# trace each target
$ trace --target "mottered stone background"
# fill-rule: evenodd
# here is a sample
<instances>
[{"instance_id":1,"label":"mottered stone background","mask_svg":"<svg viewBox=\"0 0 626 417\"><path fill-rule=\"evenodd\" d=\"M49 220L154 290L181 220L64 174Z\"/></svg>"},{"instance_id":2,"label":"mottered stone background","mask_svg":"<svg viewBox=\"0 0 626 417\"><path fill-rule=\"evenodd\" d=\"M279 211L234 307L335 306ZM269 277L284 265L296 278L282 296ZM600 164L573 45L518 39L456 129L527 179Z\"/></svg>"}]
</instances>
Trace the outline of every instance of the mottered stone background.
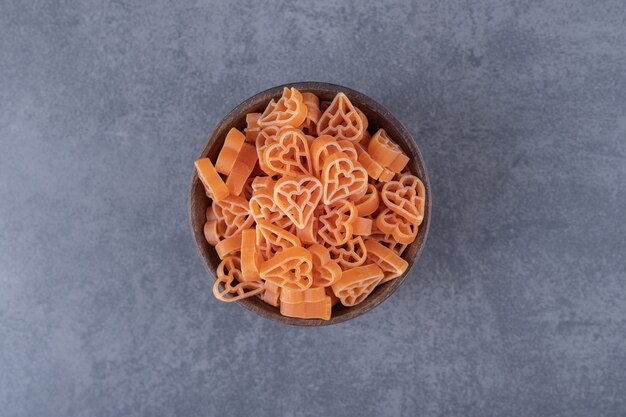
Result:
<instances>
[{"instance_id":1,"label":"mottered stone background","mask_svg":"<svg viewBox=\"0 0 626 417\"><path fill-rule=\"evenodd\" d=\"M625 416L626 406L626 7L622 1L529 0L321 1L32 1L2 0L0 6L0 416L403 416ZM428 164L433 190L432 228L423 256L404 286L378 309L349 323L326 328L286 328L214 299L187 227L186 196L193 163L207 134L229 110L253 93L281 83L307 80L334 82L360 90L387 106L414 134Z\"/></svg>"}]
</instances>

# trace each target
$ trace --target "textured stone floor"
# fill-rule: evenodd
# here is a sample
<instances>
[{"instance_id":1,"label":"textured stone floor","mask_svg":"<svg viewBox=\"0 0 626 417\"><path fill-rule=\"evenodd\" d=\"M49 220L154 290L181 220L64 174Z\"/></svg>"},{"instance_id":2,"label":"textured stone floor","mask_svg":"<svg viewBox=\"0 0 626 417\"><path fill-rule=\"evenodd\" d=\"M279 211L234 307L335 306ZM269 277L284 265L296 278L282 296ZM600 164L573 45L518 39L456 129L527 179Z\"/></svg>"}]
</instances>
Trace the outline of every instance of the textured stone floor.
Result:
<instances>
[{"instance_id":1,"label":"textured stone floor","mask_svg":"<svg viewBox=\"0 0 626 417\"><path fill-rule=\"evenodd\" d=\"M29 1L0 1L0 414L4 416L429 416L622 416L626 415L626 10L623 1L524 0L324 1ZM214 300L188 230L185 198L194 160L206 135L230 109L253 93L281 83L307 80L328 81L358 89L386 105L414 134L428 164L433 190L433 222L424 255L404 287L372 313L342 325L319 329L283 327Z\"/></svg>"}]
</instances>

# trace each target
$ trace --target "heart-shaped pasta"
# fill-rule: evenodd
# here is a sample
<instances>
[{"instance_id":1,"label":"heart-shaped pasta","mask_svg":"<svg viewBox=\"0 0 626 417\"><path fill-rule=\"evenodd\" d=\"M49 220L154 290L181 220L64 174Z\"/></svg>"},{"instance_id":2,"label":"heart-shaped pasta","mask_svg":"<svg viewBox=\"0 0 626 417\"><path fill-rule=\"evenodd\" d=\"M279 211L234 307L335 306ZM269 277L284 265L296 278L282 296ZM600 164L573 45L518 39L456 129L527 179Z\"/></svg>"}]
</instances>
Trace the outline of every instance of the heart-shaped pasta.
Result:
<instances>
[{"instance_id":1,"label":"heart-shaped pasta","mask_svg":"<svg viewBox=\"0 0 626 417\"><path fill-rule=\"evenodd\" d=\"M233 236L250 227L253 223L253 219L249 209L249 203L243 197L231 195L226 198L213 204L213 210L217 219L217 230L220 235L227 238Z\"/></svg>"},{"instance_id":2,"label":"heart-shaped pasta","mask_svg":"<svg viewBox=\"0 0 626 417\"><path fill-rule=\"evenodd\" d=\"M357 161L358 156L355 147L351 142L344 140L337 141L333 136L324 135L313 140L310 147L310 151L313 169L316 175L319 175L326 159L332 154L336 152L343 152L353 161Z\"/></svg>"},{"instance_id":3,"label":"heart-shaped pasta","mask_svg":"<svg viewBox=\"0 0 626 417\"><path fill-rule=\"evenodd\" d=\"M313 285L321 287L328 287L340 279L342 272L341 268L335 261L331 260L329 252L322 244L314 244L314 245L307 247L312 256L313 268Z\"/></svg>"},{"instance_id":4,"label":"heart-shaped pasta","mask_svg":"<svg viewBox=\"0 0 626 417\"><path fill-rule=\"evenodd\" d=\"M344 152L336 152L328 157L325 162L322 171L321 176L323 187L323 203L329 205L341 200L352 198L353 199L359 199L366 193L368 176L364 168L357 162L352 161Z\"/></svg>"},{"instance_id":5,"label":"heart-shaped pasta","mask_svg":"<svg viewBox=\"0 0 626 417\"><path fill-rule=\"evenodd\" d=\"M362 302L374 289L382 280L384 276L383 272L380 267L374 264L369 264L344 271L340 280L332 285L333 291L344 306L353 306Z\"/></svg>"},{"instance_id":6,"label":"heart-shaped pasta","mask_svg":"<svg viewBox=\"0 0 626 417\"><path fill-rule=\"evenodd\" d=\"M296 127L300 126L307 116L307 107L303 101L302 95L296 88L284 88L281 98L276 102L272 100L267 107L261 116L257 121L258 126L262 128L269 126L289 126Z\"/></svg>"},{"instance_id":7,"label":"heart-shaped pasta","mask_svg":"<svg viewBox=\"0 0 626 417\"><path fill-rule=\"evenodd\" d=\"M262 264L260 270L260 277L285 289L292 289L303 290L309 288L313 284L312 272L312 260L310 252L304 248L297 246L285 250L277 254L273 257Z\"/></svg>"},{"instance_id":8,"label":"heart-shaped pasta","mask_svg":"<svg viewBox=\"0 0 626 417\"><path fill-rule=\"evenodd\" d=\"M344 93L338 93L329 106L322 115L317 125L317 132L319 136L326 135L334 136L337 140L347 140L351 142L358 142L363 136L365 129L363 120L358 112Z\"/></svg>"},{"instance_id":9,"label":"heart-shaped pasta","mask_svg":"<svg viewBox=\"0 0 626 417\"><path fill-rule=\"evenodd\" d=\"M410 174L400 176L400 180L387 182L383 187L381 195L383 201L387 207L414 225L420 225L423 219L425 206L425 187L420 179Z\"/></svg>"},{"instance_id":10,"label":"heart-shaped pasta","mask_svg":"<svg viewBox=\"0 0 626 417\"><path fill-rule=\"evenodd\" d=\"M274 188L274 200L276 204L282 211L299 229L303 229L309 221L322 196L322 187L321 183L317 178L311 176L297 177L283 177L278 180Z\"/></svg>"},{"instance_id":11,"label":"heart-shaped pasta","mask_svg":"<svg viewBox=\"0 0 626 417\"><path fill-rule=\"evenodd\" d=\"M213 289L214 296L222 301L229 302L236 301L263 293L263 281L255 281L247 282L242 279L241 268L241 259L237 256L228 256L217 266L217 278L214 284Z\"/></svg>"},{"instance_id":12,"label":"heart-shaped pasta","mask_svg":"<svg viewBox=\"0 0 626 417\"><path fill-rule=\"evenodd\" d=\"M308 139L299 129L282 129L271 143L267 145L263 153L264 164L272 172L285 176L292 176L311 175L312 170Z\"/></svg>"},{"instance_id":13,"label":"heart-shaped pasta","mask_svg":"<svg viewBox=\"0 0 626 417\"><path fill-rule=\"evenodd\" d=\"M346 243L352 238L353 230L353 224L357 218L357 211L355 205L346 200L330 205L324 205L322 214L319 217L319 222L318 235L323 239L326 244L334 246L340 246Z\"/></svg>"}]
</instances>

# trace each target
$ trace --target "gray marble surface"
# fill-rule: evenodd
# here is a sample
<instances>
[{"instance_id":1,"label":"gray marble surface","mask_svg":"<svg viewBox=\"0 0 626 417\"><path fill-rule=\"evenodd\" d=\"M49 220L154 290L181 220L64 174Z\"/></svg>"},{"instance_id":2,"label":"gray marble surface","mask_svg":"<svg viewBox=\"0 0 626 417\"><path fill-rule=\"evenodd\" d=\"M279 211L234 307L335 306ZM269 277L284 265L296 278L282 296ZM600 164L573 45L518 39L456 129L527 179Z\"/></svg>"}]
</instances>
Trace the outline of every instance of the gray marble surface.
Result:
<instances>
[{"instance_id":1,"label":"gray marble surface","mask_svg":"<svg viewBox=\"0 0 626 417\"><path fill-rule=\"evenodd\" d=\"M623 1L524 0L326 1L39 1L1 0L0 9L0 416L401 416L625 416L626 409L626 6ZM413 131L430 169L433 192L433 223L422 259L402 289L373 312L351 322L327 328L286 328L211 298L209 282L193 246L186 217L186 194L193 163L208 132L236 104L258 91L287 81L324 80L358 89L386 105Z\"/></svg>"}]
</instances>

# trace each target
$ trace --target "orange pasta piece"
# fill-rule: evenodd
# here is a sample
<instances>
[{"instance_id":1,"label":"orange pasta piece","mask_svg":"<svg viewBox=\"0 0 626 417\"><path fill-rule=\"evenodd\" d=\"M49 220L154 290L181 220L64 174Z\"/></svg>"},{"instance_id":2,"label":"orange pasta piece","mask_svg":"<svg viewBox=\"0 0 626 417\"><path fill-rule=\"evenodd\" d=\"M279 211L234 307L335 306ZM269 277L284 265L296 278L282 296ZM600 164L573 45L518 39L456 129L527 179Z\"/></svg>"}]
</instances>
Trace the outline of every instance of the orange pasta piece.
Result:
<instances>
[{"instance_id":1,"label":"orange pasta piece","mask_svg":"<svg viewBox=\"0 0 626 417\"><path fill-rule=\"evenodd\" d=\"M367 184L367 190L364 196L356 200L355 203L357 210L359 216L363 217L368 216L373 213L378 209L380 202L379 196L378 192L376 188L373 184Z\"/></svg>"},{"instance_id":2,"label":"orange pasta piece","mask_svg":"<svg viewBox=\"0 0 626 417\"><path fill-rule=\"evenodd\" d=\"M425 188L420 179L412 175L404 175L397 181L391 181L384 185L381 194L381 198L387 207L414 225L420 225L423 219L425 206Z\"/></svg>"},{"instance_id":3,"label":"orange pasta piece","mask_svg":"<svg viewBox=\"0 0 626 417\"><path fill-rule=\"evenodd\" d=\"M330 297L326 296L323 300L314 302L298 303L294 304L286 303L281 301L280 308L281 314L285 316L306 319L318 319L329 320L331 316L332 306L332 302Z\"/></svg>"},{"instance_id":4,"label":"orange pasta piece","mask_svg":"<svg viewBox=\"0 0 626 417\"><path fill-rule=\"evenodd\" d=\"M281 130L273 141L265 149L263 155L265 165L270 171L283 176L292 176L311 175L312 171L311 160L308 141L304 134L299 130L294 128L281 129Z\"/></svg>"},{"instance_id":5,"label":"orange pasta piece","mask_svg":"<svg viewBox=\"0 0 626 417\"><path fill-rule=\"evenodd\" d=\"M267 187L258 188L254 191L249 203L250 212L255 221L264 220L279 227L289 231L295 230L295 227L291 221L280 209L276 204L273 198L274 183L273 181L267 184Z\"/></svg>"},{"instance_id":6,"label":"orange pasta piece","mask_svg":"<svg viewBox=\"0 0 626 417\"><path fill-rule=\"evenodd\" d=\"M260 265L260 255L256 243L256 229L247 229L242 232L241 237L241 243L242 279L245 281L255 281L260 279L259 269Z\"/></svg>"},{"instance_id":7,"label":"orange pasta piece","mask_svg":"<svg viewBox=\"0 0 626 417\"><path fill-rule=\"evenodd\" d=\"M321 176L323 188L323 203L329 205L341 200L348 199L360 199L366 192L368 175L365 169L357 162L352 161L344 152L336 152L328 157L325 162L323 167Z\"/></svg>"},{"instance_id":8,"label":"orange pasta piece","mask_svg":"<svg viewBox=\"0 0 626 417\"><path fill-rule=\"evenodd\" d=\"M255 147L249 144L245 143L242 147L235 165L230 172L226 181L226 185L232 195L240 195L245 184L253 170L255 165L257 162L257 153Z\"/></svg>"},{"instance_id":9,"label":"orange pasta piece","mask_svg":"<svg viewBox=\"0 0 626 417\"><path fill-rule=\"evenodd\" d=\"M263 286L264 290L260 296L263 301L273 306L278 307L280 303L281 287L270 281L265 281Z\"/></svg>"},{"instance_id":10,"label":"orange pasta piece","mask_svg":"<svg viewBox=\"0 0 626 417\"><path fill-rule=\"evenodd\" d=\"M402 244L397 241L391 234L387 234L377 229L376 223L374 223L374 229L372 233L366 240L373 240L380 243L384 246L392 250L397 254L401 256L408 244Z\"/></svg>"},{"instance_id":11,"label":"orange pasta piece","mask_svg":"<svg viewBox=\"0 0 626 417\"><path fill-rule=\"evenodd\" d=\"M333 137L328 135L324 135L313 140L311 144L310 151L313 169L315 174L319 176L325 161L328 157L330 155L336 152L344 152L352 161L357 161L358 156L355 147L351 142L344 140L338 141Z\"/></svg>"},{"instance_id":12,"label":"orange pasta piece","mask_svg":"<svg viewBox=\"0 0 626 417\"><path fill-rule=\"evenodd\" d=\"M225 175L229 175L245 142L245 135L236 128L231 128L226 137L222 148L219 154L214 168L220 173Z\"/></svg>"},{"instance_id":13,"label":"orange pasta piece","mask_svg":"<svg viewBox=\"0 0 626 417\"><path fill-rule=\"evenodd\" d=\"M366 130L362 138L359 143L364 149L367 149L370 141L371 140L371 136L369 132Z\"/></svg>"},{"instance_id":14,"label":"orange pasta piece","mask_svg":"<svg viewBox=\"0 0 626 417\"><path fill-rule=\"evenodd\" d=\"M287 249L296 246L301 246L300 240L293 234L274 224L259 219L257 222L257 246L264 260L268 260L274 257L274 255Z\"/></svg>"},{"instance_id":15,"label":"orange pasta piece","mask_svg":"<svg viewBox=\"0 0 626 417\"><path fill-rule=\"evenodd\" d=\"M212 207L218 222L217 227L218 233L222 236L228 238L240 233L244 230L250 228L254 220L249 209L249 203L243 197L231 195L225 199L214 203Z\"/></svg>"},{"instance_id":16,"label":"orange pasta piece","mask_svg":"<svg viewBox=\"0 0 626 417\"><path fill-rule=\"evenodd\" d=\"M369 264L344 271L340 280L332 285L333 291L344 306L350 307L361 303L374 289L382 280L384 276L383 272L379 266L374 264Z\"/></svg>"},{"instance_id":17,"label":"orange pasta piece","mask_svg":"<svg viewBox=\"0 0 626 417\"><path fill-rule=\"evenodd\" d=\"M326 320L330 319L332 304L331 298L327 296L324 288L318 287L305 290L295 290L284 288L281 290L280 303L281 314L286 316L309 319L314 318L318 318Z\"/></svg>"},{"instance_id":18,"label":"orange pasta piece","mask_svg":"<svg viewBox=\"0 0 626 417\"><path fill-rule=\"evenodd\" d=\"M299 128L307 135L316 135L317 125L318 121L322 114L319 107L319 101L318 97L311 93L306 92L302 93L303 101L307 108L307 116Z\"/></svg>"},{"instance_id":19,"label":"orange pasta piece","mask_svg":"<svg viewBox=\"0 0 626 417\"><path fill-rule=\"evenodd\" d=\"M368 236L372 233L373 221L370 219L362 217L357 217L352 225L353 230L352 231L353 235Z\"/></svg>"},{"instance_id":20,"label":"orange pasta piece","mask_svg":"<svg viewBox=\"0 0 626 417\"><path fill-rule=\"evenodd\" d=\"M301 177L282 177L276 183L274 189L274 200L276 204L282 211L292 222L296 227L301 229L305 227L309 221L322 196L322 184L318 179L312 176L305 176Z\"/></svg>"},{"instance_id":21,"label":"orange pasta piece","mask_svg":"<svg viewBox=\"0 0 626 417\"><path fill-rule=\"evenodd\" d=\"M257 152L259 167L265 174L270 175L275 175L276 173L269 168L266 163L264 154L266 149L268 145L274 142L280 128L276 126L268 126L260 131L256 139L255 143Z\"/></svg>"},{"instance_id":22,"label":"orange pasta piece","mask_svg":"<svg viewBox=\"0 0 626 417\"><path fill-rule=\"evenodd\" d=\"M362 236L354 237L345 244L340 246L327 246L332 260L337 262L344 271L347 269L353 268L361 265L366 261L367 251Z\"/></svg>"},{"instance_id":23,"label":"orange pasta piece","mask_svg":"<svg viewBox=\"0 0 626 417\"><path fill-rule=\"evenodd\" d=\"M261 278L274 283L284 289L306 289L312 286L312 261L310 252L306 249L300 246L295 246L284 250L262 264L260 270Z\"/></svg>"},{"instance_id":24,"label":"orange pasta piece","mask_svg":"<svg viewBox=\"0 0 626 417\"><path fill-rule=\"evenodd\" d=\"M205 238L210 245L214 246L218 243L220 238L219 234L217 230L217 220L210 220L205 223L203 231Z\"/></svg>"},{"instance_id":25,"label":"orange pasta piece","mask_svg":"<svg viewBox=\"0 0 626 417\"><path fill-rule=\"evenodd\" d=\"M255 143L258 135L261 129L261 128L258 124L258 120L261 116L261 113L248 113L246 116L246 122L247 126L244 130L246 142Z\"/></svg>"},{"instance_id":26,"label":"orange pasta piece","mask_svg":"<svg viewBox=\"0 0 626 417\"><path fill-rule=\"evenodd\" d=\"M406 270L408 266L408 263L392 250L373 240L366 240L365 245L367 249L367 261L375 264L379 266L383 272L384 276L380 283L383 283L391 280L403 274Z\"/></svg>"},{"instance_id":27,"label":"orange pasta piece","mask_svg":"<svg viewBox=\"0 0 626 417\"><path fill-rule=\"evenodd\" d=\"M252 183L251 187L252 185L253 192L259 190L269 188L273 188L275 183L275 181L271 178L273 177L265 176L258 176L253 179Z\"/></svg>"},{"instance_id":28,"label":"orange pasta piece","mask_svg":"<svg viewBox=\"0 0 626 417\"><path fill-rule=\"evenodd\" d=\"M338 302L339 304L339 299L334 293L332 289L332 287L326 287L326 294L330 297L331 301L331 306L333 306L334 307Z\"/></svg>"},{"instance_id":29,"label":"orange pasta piece","mask_svg":"<svg viewBox=\"0 0 626 417\"><path fill-rule=\"evenodd\" d=\"M273 100L270 102L260 118L258 119L257 124L262 128L272 125L281 127L284 126L290 126L295 127L300 126L307 116L307 106L304 104L302 95L296 88L284 88L281 98L276 102Z\"/></svg>"},{"instance_id":30,"label":"orange pasta piece","mask_svg":"<svg viewBox=\"0 0 626 417\"><path fill-rule=\"evenodd\" d=\"M252 187L252 183L255 177L251 175L246 181L244 185L243 189L239 195L249 201L253 194L254 189Z\"/></svg>"},{"instance_id":31,"label":"orange pasta piece","mask_svg":"<svg viewBox=\"0 0 626 417\"><path fill-rule=\"evenodd\" d=\"M357 112L362 121L364 134L366 131L367 133L368 123L368 119L366 115L357 107L355 107L355 109Z\"/></svg>"},{"instance_id":32,"label":"orange pasta piece","mask_svg":"<svg viewBox=\"0 0 626 417\"><path fill-rule=\"evenodd\" d=\"M356 148L358 158L358 162L365 168L370 178L377 180L382 173L384 168L376 161L374 160L360 143L355 145L355 150Z\"/></svg>"},{"instance_id":33,"label":"orange pasta piece","mask_svg":"<svg viewBox=\"0 0 626 417\"><path fill-rule=\"evenodd\" d=\"M308 247L309 252L311 253L313 265L313 285L319 287L326 287L330 286L340 278L342 274L342 269L335 261L331 260L329 252L322 244L315 244Z\"/></svg>"},{"instance_id":34,"label":"orange pasta piece","mask_svg":"<svg viewBox=\"0 0 626 417\"><path fill-rule=\"evenodd\" d=\"M303 102L308 106L315 107L319 108L320 105L320 101L318 97L313 93L309 92L304 92L303 94L302 92Z\"/></svg>"},{"instance_id":35,"label":"orange pasta piece","mask_svg":"<svg viewBox=\"0 0 626 417\"><path fill-rule=\"evenodd\" d=\"M212 205L209 205L206 210L205 214L206 216L206 220L209 221L213 220L217 220L217 216L216 216L214 211Z\"/></svg>"},{"instance_id":36,"label":"orange pasta piece","mask_svg":"<svg viewBox=\"0 0 626 417\"><path fill-rule=\"evenodd\" d=\"M259 281L246 282L242 280L241 273L241 259L237 256L227 256L218 266L216 271L217 278L213 287L214 296L220 300L226 302L231 302L236 301L263 293L263 283Z\"/></svg>"},{"instance_id":37,"label":"orange pasta piece","mask_svg":"<svg viewBox=\"0 0 626 417\"><path fill-rule=\"evenodd\" d=\"M395 173L400 173L405 168L408 163L410 159L406 154L402 153L396 157L387 168Z\"/></svg>"},{"instance_id":38,"label":"orange pasta piece","mask_svg":"<svg viewBox=\"0 0 626 417\"><path fill-rule=\"evenodd\" d=\"M217 253L219 258L223 260L226 256L235 254L241 250L242 233L238 234L220 241L215 245L215 249Z\"/></svg>"},{"instance_id":39,"label":"orange pasta piece","mask_svg":"<svg viewBox=\"0 0 626 417\"><path fill-rule=\"evenodd\" d=\"M228 197L229 191L225 184L208 158L203 158L194 162L195 164L198 176L205 188L206 194L216 202L218 202Z\"/></svg>"},{"instance_id":40,"label":"orange pasta piece","mask_svg":"<svg viewBox=\"0 0 626 417\"><path fill-rule=\"evenodd\" d=\"M372 158L382 165L383 167L388 168L397 157L402 154L402 150L396 143L391 140L384 129L379 129L371 138L368 145L368 152Z\"/></svg>"},{"instance_id":41,"label":"orange pasta piece","mask_svg":"<svg viewBox=\"0 0 626 417\"><path fill-rule=\"evenodd\" d=\"M319 224L318 235L326 243L333 246L339 246L345 244L352 238L353 230L353 224L357 217L357 211L355 205L347 200L343 200L342 202L323 206L322 213L319 217Z\"/></svg>"},{"instance_id":42,"label":"orange pasta piece","mask_svg":"<svg viewBox=\"0 0 626 417\"><path fill-rule=\"evenodd\" d=\"M387 207L376 216L376 227L383 232L392 235L395 240L399 243L407 245L413 242L416 238L418 231L418 226L411 223Z\"/></svg>"},{"instance_id":43,"label":"orange pasta piece","mask_svg":"<svg viewBox=\"0 0 626 417\"><path fill-rule=\"evenodd\" d=\"M334 136L338 140L347 140L351 142L358 142L362 137L365 130L363 120L356 109L344 93L338 93L333 100L330 105L321 116L317 126L317 132L319 136L326 135Z\"/></svg>"},{"instance_id":44,"label":"orange pasta piece","mask_svg":"<svg viewBox=\"0 0 626 417\"><path fill-rule=\"evenodd\" d=\"M289 289L286 288L281 291L281 295L280 297L281 303L297 304L302 303L308 303L320 301L324 300L327 296L324 287L314 287L305 290Z\"/></svg>"},{"instance_id":45,"label":"orange pasta piece","mask_svg":"<svg viewBox=\"0 0 626 417\"><path fill-rule=\"evenodd\" d=\"M303 244L313 244L317 242L318 224L318 220L314 214L309 219L304 228L296 228L296 234L297 236Z\"/></svg>"},{"instance_id":46,"label":"orange pasta piece","mask_svg":"<svg viewBox=\"0 0 626 417\"><path fill-rule=\"evenodd\" d=\"M380 175L379 176L379 181L385 183L391 181L394 177L394 172L384 167Z\"/></svg>"}]
</instances>

